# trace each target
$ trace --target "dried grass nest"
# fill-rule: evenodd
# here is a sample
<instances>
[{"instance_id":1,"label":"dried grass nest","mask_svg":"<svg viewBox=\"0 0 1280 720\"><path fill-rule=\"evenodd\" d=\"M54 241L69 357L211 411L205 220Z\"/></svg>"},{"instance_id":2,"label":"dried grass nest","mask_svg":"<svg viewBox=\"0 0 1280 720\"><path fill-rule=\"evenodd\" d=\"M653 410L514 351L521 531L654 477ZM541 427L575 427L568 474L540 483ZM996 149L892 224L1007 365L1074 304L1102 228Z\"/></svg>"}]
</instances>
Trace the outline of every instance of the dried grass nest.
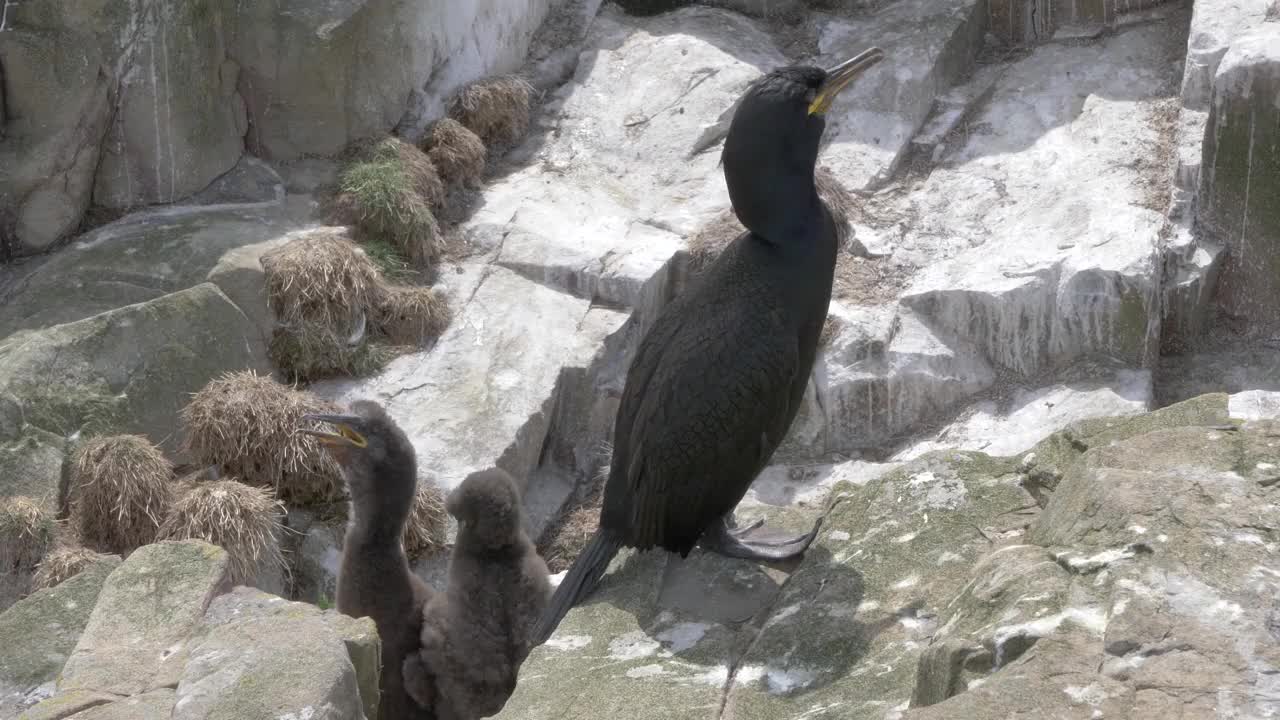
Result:
<instances>
[{"instance_id":1,"label":"dried grass nest","mask_svg":"<svg viewBox=\"0 0 1280 720\"><path fill-rule=\"evenodd\" d=\"M287 387L266 376L261 376L252 371L226 373L210 382L192 398L181 414L186 433L185 448L197 463L219 465L224 476L237 477L252 485L273 488L280 500L302 504L331 502L341 496L341 480L337 466L322 449L314 437L296 432L307 413L336 413L336 407L308 393Z\"/></svg>"},{"instance_id":2,"label":"dried grass nest","mask_svg":"<svg viewBox=\"0 0 1280 720\"><path fill-rule=\"evenodd\" d=\"M456 119L445 117L435 123L427 135L425 146L428 157L435 166L444 181L469 187L478 187L484 174L487 151L482 139Z\"/></svg>"},{"instance_id":3,"label":"dried grass nest","mask_svg":"<svg viewBox=\"0 0 1280 720\"><path fill-rule=\"evenodd\" d=\"M535 90L526 80L514 75L504 75L480 80L461 89L449 103L448 116L458 121L491 147L495 143L513 143L526 133L529 126L531 103Z\"/></svg>"},{"instance_id":4,"label":"dried grass nest","mask_svg":"<svg viewBox=\"0 0 1280 720\"><path fill-rule=\"evenodd\" d=\"M433 484L419 481L413 505L402 538L403 547L407 555L415 558L420 556L437 552L445 548L448 539L447 534L448 517L445 505L445 497L441 490Z\"/></svg>"},{"instance_id":5,"label":"dried grass nest","mask_svg":"<svg viewBox=\"0 0 1280 720\"><path fill-rule=\"evenodd\" d=\"M171 499L173 468L161 450L144 437L137 435L114 435L89 438L76 449L72 462L70 502L72 524L84 545L95 550L126 555L138 547L152 542Z\"/></svg>"},{"instance_id":6,"label":"dried grass nest","mask_svg":"<svg viewBox=\"0 0 1280 720\"><path fill-rule=\"evenodd\" d=\"M309 382L330 377L349 376L366 376L382 368L398 351L394 348L368 342L367 338L353 345L348 339L322 326L306 323L274 327L268 347L268 356L290 382Z\"/></svg>"},{"instance_id":7,"label":"dried grass nest","mask_svg":"<svg viewBox=\"0 0 1280 720\"><path fill-rule=\"evenodd\" d=\"M28 574L35 570L53 542L55 522L52 512L33 499L23 496L0 497L0 575L13 574Z\"/></svg>"},{"instance_id":8,"label":"dried grass nest","mask_svg":"<svg viewBox=\"0 0 1280 720\"><path fill-rule=\"evenodd\" d=\"M87 548L75 545L66 545L54 549L47 554L40 563L34 577L33 586L36 590L54 587L77 575L86 568L113 555L99 553Z\"/></svg>"},{"instance_id":9,"label":"dried grass nest","mask_svg":"<svg viewBox=\"0 0 1280 720\"><path fill-rule=\"evenodd\" d=\"M280 547L283 507L266 488L250 486L232 479L186 484L170 509L159 531L158 538L164 540L199 539L220 546L228 553L231 582L238 585L250 584L264 571L287 568Z\"/></svg>"},{"instance_id":10,"label":"dried grass nest","mask_svg":"<svg viewBox=\"0 0 1280 720\"><path fill-rule=\"evenodd\" d=\"M415 146L392 137L380 142L362 158L345 167L339 179L339 194L334 200L333 211L340 221L355 225L363 237L388 241L416 267L427 267L443 253L443 239L433 210L443 204L445 196L444 184L428 156Z\"/></svg>"},{"instance_id":11,"label":"dried grass nest","mask_svg":"<svg viewBox=\"0 0 1280 720\"><path fill-rule=\"evenodd\" d=\"M264 271L268 306L282 323L309 323L329 328L336 332L350 331L358 314L371 307L380 281L378 270L367 254L348 238L346 231L340 228L320 228L299 234L282 245L264 254L260 261Z\"/></svg>"},{"instance_id":12,"label":"dried grass nest","mask_svg":"<svg viewBox=\"0 0 1280 720\"><path fill-rule=\"evenodd\" d=\"M451 312L446 296L432 288L419 286L385 286L378 298L374 312L373 324L377 333L396 345L418 345L442 333L448 326L451 320Z\"/></svg>"}]
</instances>

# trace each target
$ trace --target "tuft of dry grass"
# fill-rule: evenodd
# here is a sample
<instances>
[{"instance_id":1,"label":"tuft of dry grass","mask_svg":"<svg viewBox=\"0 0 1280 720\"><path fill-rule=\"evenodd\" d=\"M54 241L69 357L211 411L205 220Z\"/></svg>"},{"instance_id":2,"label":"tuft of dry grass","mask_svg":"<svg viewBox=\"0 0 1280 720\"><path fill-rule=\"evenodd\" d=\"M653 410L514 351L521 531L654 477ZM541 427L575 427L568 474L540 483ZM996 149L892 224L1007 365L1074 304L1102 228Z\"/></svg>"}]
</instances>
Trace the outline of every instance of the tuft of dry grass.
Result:
<instances>
[{"instance_id":1,"label":"tuft of dry grass","mask_svg":"<svg viewBox=\"0 0 1280 720\"><path fill-rule=\"evenodd\" d=\"M864 259L843 251L838 256L834 279L833 297L851 304L869 306L882 304L895 300L906 286L910 278L910 269L894 263L888 258Z\"/></svg>"},{"instance_id":2,"label":"tuft of dry grass","mask_svg":"<svg viewBox=\"0 0 1280 720\"><path fill-rule=\"evenodd\" d=\"M444 186L434 166L426 154L417 148L396 138L388 138L375 146L365 159L353 163L344 170L339 180L339 194L334 200L334 213L346 221L355 224L361 233L368 238L385 240L395 246L417 267L427 267L442 253L443 239L432 208L441 205L444 199Z\"/></svg>"},{"instance_id":3,"label":"tuft of dry grass","mask_svg":"<svg viewBox=\"0 0 1280 720\"><path fill-rule=\"evenodd\" d=\"M697 231L687 242L687 247L690 257L689 267L692 274L697 275L706 270L715 260L729 243L746 230L740 222L731 208L725 210Z\"/></svg>"},{"instance_id":4,"label":"tuft of dry grass","mask_svg":"<svg viewBox=\"0 0 1280 720\"><path fill-rule=\"evenodd\" d=\"M199 539L220 546L228 553L232 584L243 585L252 583L263 570L285 569L285 561L280 549L283 507L266 488L248 486L233 479L188 484L172 506L159 531L159 539L168 540Z\"/></svg>"},{"instance_id":5,"label":"tuft of dry grass","mask_svg":"<svg viewBox=\"0 0 1280 720\"><path fill-rule=\"evenodd\" d=\"M413 558L441 551L447 544L447 517L444 494L435 485L419 482L412 509L402 537L402 542L406 554Z\"/></svg>"},{"instance_id":6,"label":"tuft of dry grass","mask_svg":"<svg viewBox=\"0 0 1280 720\"><path fill-rule=\"evenodd\" d=\"M301 504L333 501L342 495L342 484L338 468L314 437L296 432L305 414L338 412L336 407L308 393L287 387L252 371L225 373L196 393L181 414L186 429L185 448L197 463L218 465L224 476L243 478L248 484L273 488L280 499Z\"/></svg>"},{"instance_id":7,"label":"tuft of dry grass","mask_svg":"<svg viewBox=\"0 0 1280 720\"><path fill-rule=\"evenodd\" d=\"M527 81L513 75L483 79L464 87L450 101L448 114L474 133L486 144L491 145L496 142L513 143L525 135L529 126L531 101L535 90Z\"/></svg>"},{"instance_id":8,"label":"tuft of dry grass","mask_svg":"<svg viewBox=\"0 0 1280 720\"><path fill-rule=\"evenodd\" d=\"M815 169L815 185L819 197L831 213L837 232L838 245L842 248L846 245L851 231L850 222L851 216L856 210L853 196L843 185L831 170L825 166L820 166Z\"/></svg>"},{"instance_id":9,"label":"tuft of dry grass","mask_svg":"<svg viewBox=\"0 0 1280 720\"><path fill-rule=\"evenodd\" d=\"M473 188L479 186L484 173L487 151L482 139L454 118L445 117L435 123L428 134L426 145L428 156L446 182L459 184Z\"/></svg>"},{"instance_id":10,"label":"tuft of dry grass","mask_svg":"<svg viewBox=\"0 0 1280 720\"><path fill-rule=\"evenodd\" d=\"M264 254L260 261L265 274L268 305L280 321L286 323L312 323L340 332L351 327L353 317L371 307L379 280L378 270L369 256L346 237L345 231L337 228L321 228L305 232Z\"/></svg>"},{"instance_id":11,"label":"tuft of dry grass","mask_svg":"<svg viewBox=\"0 0 1280 720\"><path fill-rule=\"evenodd\" d=\"M593 502L589 502L572 510L560 520L551 537L539 551L553 574L567 569L582 551L598 527L600 508L599 497Z\"/></svg>"},{"instance_id":12,"label":"tuft of dry grass","mask_svg":"<svg viewBox=\"0 0 1280 720\"><path fill-rule=\"evenodd\" d=\"M447 328L451 319L451 312L446 296L428 287L414 286L388 286L379 296L374 313L373 324L377 332L399 345L419 345L429 339L437 336Z\"/></svg>"},{"instance_id":13,"label":"tuft of dry grass","mask_svg":"<svg viewBox=\"0 0 1280 720\"><path fill-rule=\"evenodd\" d=\"M0 576L8 574L26 575L35 570L53 542L55 523L53 513L31 498L20 496L0 498Z\"/></svg>"},{"instance_id":14,"label":"tuft of dry grass","mask_svg":"<svg viewBox=\"0 0 1280 720\"><path fill-rule=\"evenodd\" d=\"M84 544L92 549L126 555L138 547L153 542L171 497L173 468L160 449L144 437L137 435L115 435L90 438L78 447L72 459L70 502L72 523Z\"/></svg>"},{"instance_id":15,"label":"tuft of dry grass","mask_svg":"<svg viewBox=\"0 0 1280 720\"><path fill-rule=\"evenodd\" d=\"M390 162L399 162L407 176L414 191L434 210L443 206L446 193L444 183L437 168L428 154L419 148L396 138L389 138L375 150L375 159L384 158Z\"/></svg>"},{"instance_id":16,"label":"tuft of dry grass","mask_svg":"<svg viewBox=\"0 0 1280 720\"><path fill-rule=\"evenodd\" d=\"M268 356L290 382L309 382L326 378L344 376L363 377L380 370L397 354L397 349L367 342L354 345L349 344L348 339L320 326L303 323L296 325L282 325L274 328L268 348Z\"/></svg>"},{"instance_id":17,"label":"tuft of dry grass","mask_svg":"<svg viewBox=\"0 0 1280 720\"><path fill-rule=\"evenodd\" d=\"M37 590L53 587L77 575L87 567L112 555L95 552L90 549L74 545L59 547L49 552L40 563L34 577L33 588Z\"/></svg>"}]
</instances>

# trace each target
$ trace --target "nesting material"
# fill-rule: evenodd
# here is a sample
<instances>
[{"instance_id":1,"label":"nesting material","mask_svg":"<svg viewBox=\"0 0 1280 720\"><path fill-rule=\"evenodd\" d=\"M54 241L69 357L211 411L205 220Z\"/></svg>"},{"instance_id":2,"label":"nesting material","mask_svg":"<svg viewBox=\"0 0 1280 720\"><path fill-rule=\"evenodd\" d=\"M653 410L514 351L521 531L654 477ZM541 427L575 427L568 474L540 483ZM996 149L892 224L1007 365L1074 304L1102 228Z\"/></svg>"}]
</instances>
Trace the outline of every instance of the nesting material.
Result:
<instances>
[{"instance_id":1,"label":"nesting material","mask_svg":"<svg viewBox=\"0 0 1280 720\"><path fill-rule=\"evenodd\" d=\"M709 267L729 243L745 230L737 218L732 209L726 209L701 228L687 241L687 247L690 257L689 264L690 272L694 275L700 274Z\"/></svg>"},{"instance_id":2,"label":"nesting material","mask_svg":"<svg viewBox=\"0 0 1280 720\"><path fill-rule=\"evenodd\" d=\"M111 556L78 546L63 546L50 551L40 563L34 577L33 586L35 590L51 588L77 575L88 566Z\"/></svg>"},{"instance_id":3,"label":"nesting material","mask_svg":"<svg viewBox=\"0 0 1280 720\"><path fill-rule=\"evenodd\" d=\"M199 539L222 547L228 554L232 584L249 585L264 571L284 570L285 564L280 548L283 507L266 488L253 487L234 480L220 480L212 482L191 483L183 488L180 496L173 504L160 529L159 538L167 540Z\"/></svg>"},{"instance_id":4,"label":"nesting material","mask_svg":"<svg viewBox=\"0 0 1280 720\"><path fill-rule=\"evenodd\" d=\"M161 450L144 437L137 435L114 435L87 439L76 451L72 461L71 495L70 502L72 523L84 545L96 550L126 555L138 547L153 542L171 497L173 469Z\"/></svg>"},{"instance_id":5,"label":"nesting material","mask_svg":"<svg viewBox=\"0 0 1280 720\"><path fill-rule=\"evenodd\" d=\"M435 122L427 137L427 154L444 181L468 187L478 187L484 173L487 151L482 139L457 120L447 117Z\"/></svg>"},{"instance_id":6,"label":"nesting material","mask_svg":"<svg viewBox=\"0 0 1280 720\"><path fill-rule=\"evenodd\" d=\"M462 89L450 102L448 114L474 133L490 148L495 143L512 143L524 136L529 127L530 109L534 89L528 82L516 76L509 75L485 79L474 83Z\"/></svg>"},{"instance_id":7,"label":"nesting material","mask_svg":"<svg viewBox=\"0 0 1280 720\"><path fill-rule=\"evenodd\" d=\"M392 286L385 288L379 298L375 312L374 324L378 332L393 343L403 345L418 345L441 334L448 326L451 319L451 313L446 296L428 287L412 286Z\"/></svg>"},{"instance_id":8,"label":"nesting material","mask_svg":"<svg viewBox=\"0 0 1280 720\"><path fill-rule=\"evenodd\" d=\"M314 437L297 432L303 415L311 413L336 413L336 407L308 393L289 388L252 371L223 374L196 393L181 413L186 432L185 448L197 463L218 465L224 476L241 478L249 484L275 489L278 499L296 503L331 502L341 496L341 480L337 466L322 449Z\"/></svg>"},{"instance_id":9,"label":"nesting material","mask_svg":"<svg viewBox=\"0 0 1280 720\"><path fill-rule=\"evenodd\" d=\"M10 574L24 576L33 573L52 544L55 524L53 514L42 505L28 497L14 496L0 499L0 576Z\"/></svg>"},{"instance_id":10,"label":"nesting material","mask_svg":"<svg viewBox=\"0 0 1280 720\"><path fill-rule=\"evenodd\" d=\"M365 376L382 368L396 354L394 349L363 341L353 344L348 339L321 326L304 324L274 327L268 347L268 356L290 382L307 382L338 376Z\"/></svg>"},{"instance_id":11,"label":"nesting material","mask_svg":"<svg viewBox=\"0 0 1280 720\"><path fill-rule=\"evenodd\" d=\"M420 482L415 497L414 503L402 537L403 546L407 555L413 558L437 552L445 547L447 540L447 514L444 495L435 485Z\"/></svg>"},{"instance_id":12,"label":"nesting material","mask_svg":"<svg viewBox=\"0 0 1280 720\"><path fill-rule=\"evenodd\" d=\"M396 138L389 138L374 149L374 161L399 162L413 189L433 210L442 207L445 196L445 187L438 170L427 153L415 146Z\"/></svg>"},{"instance_id":13,"label":"nesting material","mask_svg":"<svg viewBox=\"0 0 1280 720\"><path fill-rule=\"evenodd\" d=\"M335 202L340 214L347 216L366 237L387 240L398 248L415 266L426 267L440 255L442 241L439 227L432 209L441 205L444 199L444 186L429 158L418 148L394 138L390 138L376 145L366 159L353 163L344 170L340 179L340 194Z\"/></svg>"},{"instance_id":14,"label":"nesting material","mask_svg":"<svg viewBox=\"0 0 1280 720\"><path fill-rule=\"evenodd\" d=\"M836 228L838 243L842 249L847 242L850 234L850 220L856 209L853 197L830 169L825 166L820 166L815 169L815 184L818 195L830 212Z\"/></svg>"},{"instance_id":15,"label":"nesting material","mask_svg":"<svg viewBox=\"0 0 1280 720\"><path fill-rule=\"evenodd\" d=\"M371 306L379 279L378 270L366 253L347 238L343 230L336 228L322 228L305 232L262 256L261 262L265 275L268 305L281 322L314 324L340 332L351 329L353 318Z\"/></svg>"}]
</instances>

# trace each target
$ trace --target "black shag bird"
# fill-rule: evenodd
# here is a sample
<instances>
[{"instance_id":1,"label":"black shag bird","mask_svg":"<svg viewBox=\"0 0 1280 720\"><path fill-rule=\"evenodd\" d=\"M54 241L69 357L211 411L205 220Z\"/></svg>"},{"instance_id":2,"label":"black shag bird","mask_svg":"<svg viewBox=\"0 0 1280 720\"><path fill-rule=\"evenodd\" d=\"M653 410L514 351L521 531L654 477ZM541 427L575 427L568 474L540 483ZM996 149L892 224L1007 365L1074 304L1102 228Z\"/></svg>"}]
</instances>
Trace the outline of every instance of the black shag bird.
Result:
<instances>
[{"instance_id":1,"label":"black shag bird","mask_svg":"<svg viewBox=\"0 0 1280 720\"><path fill-rule=\"evenodd\" d=\"M402 545L402 534L414 502L417 480L415 451L407 437L379 404L371 401L357 401L351 405L352 415L307 415L303 421L329 423L337 428L338 434L300 427L300 432L317 436L342 469L350 494L349 526L345 536L337 584L336 609L354 618L369 617L374 621L382 642L379 717L394 720L432 717L405 692L401 671L404 658L418 650L423 606L434 596L432 590L410 570Z\"/></svg>"},{"instance_id":2,"label":"black shag bird","mask_svg":"<svg viewBox=\"0 0 1280 720\"><path fill-rule=\"evenodd\" d=\"M881 49L872 48L828 71L806 65L775 69L749 88L733 117L721 156L732 207L745 229L691 287L665 307L642 340L631 363L615 421L613 454L597 531L565 576L533 634L534 644L544 643L570 608L593 590L621 546L646 550L657 546L685 557L696 544L729 557L776 561L802 554L816 536L820 520L808 534L787 540L754 540L759 524L735 530L731 514L786 434L801 404L829 306L838 249L836 226L816 191L814 174L827 112L837 94L862 72L884 58Z\"/></svg>"}]
</instances>

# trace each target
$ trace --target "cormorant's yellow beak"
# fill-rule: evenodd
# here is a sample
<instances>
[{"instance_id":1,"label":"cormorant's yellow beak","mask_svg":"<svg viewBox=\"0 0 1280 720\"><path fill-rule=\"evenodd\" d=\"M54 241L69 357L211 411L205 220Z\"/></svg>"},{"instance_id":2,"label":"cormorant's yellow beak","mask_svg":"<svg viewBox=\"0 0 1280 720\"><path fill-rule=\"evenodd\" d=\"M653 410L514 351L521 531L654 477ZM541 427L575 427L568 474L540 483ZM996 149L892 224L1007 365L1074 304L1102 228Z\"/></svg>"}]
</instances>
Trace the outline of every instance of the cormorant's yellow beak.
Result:
<instances>
[{"instance_id":1,"label":"cormorant's yellow beak","mask_svg":"<svg viewBox=\"0 0 1280 720\"><path fill-rule=\"evenodd\" d=\"M362 448L367 447L367 439L353 427L362 420L353 416L312 414L301 417L304 422L323 422L333 425L338 429L339 433L332 433L306 428L298 428L298 432L317 437L322 444L331 447L353 447Z\"/></svg>"},{"instance_id":2,"label":"cormorant's yellow beak","mask_svg":"<svg viewBox=\"0 0 1280 720\"><path fill-rule=\"evenodd\" d=\"M835 98L852 80L884 58L885 54L879 47L872 47L852 58L829 70L826 79L818 91L808 110L809 114L822 114L828 111Z\"/></svg>"}]
</instances>

